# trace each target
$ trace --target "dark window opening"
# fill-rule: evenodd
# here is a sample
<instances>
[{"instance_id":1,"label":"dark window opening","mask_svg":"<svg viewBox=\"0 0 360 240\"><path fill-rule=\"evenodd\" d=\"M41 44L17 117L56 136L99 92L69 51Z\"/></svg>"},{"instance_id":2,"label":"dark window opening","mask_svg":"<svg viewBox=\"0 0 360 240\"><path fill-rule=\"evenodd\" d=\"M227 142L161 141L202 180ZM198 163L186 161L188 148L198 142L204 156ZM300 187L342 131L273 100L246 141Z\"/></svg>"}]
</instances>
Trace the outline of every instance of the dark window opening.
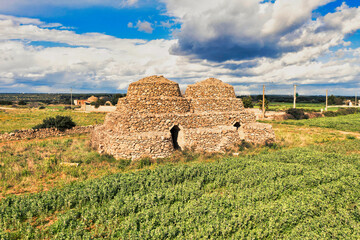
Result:
<instances>
[{"instance_id":1,"label":"dark window opening","mask_svg":"<svg viewBox=\"0 0 360 240\"><path fill-rule=\"evenodd\" d=\"M238 130L240 126L241 126L239 122L237 122L232 126L236 127L237 131Z\"/></svg>"},{"instance_id":2,"label":"dark window opening","mask_svg":"<svg viewBox=\"0 0 360 240\"><path fill-rule=\"evenodd\" d=\"M180 129L176 124L171 130L170 129L173 145L175 150L180 150L181 148L178 143L178 136Z\"/></svg>"}]
</instances>

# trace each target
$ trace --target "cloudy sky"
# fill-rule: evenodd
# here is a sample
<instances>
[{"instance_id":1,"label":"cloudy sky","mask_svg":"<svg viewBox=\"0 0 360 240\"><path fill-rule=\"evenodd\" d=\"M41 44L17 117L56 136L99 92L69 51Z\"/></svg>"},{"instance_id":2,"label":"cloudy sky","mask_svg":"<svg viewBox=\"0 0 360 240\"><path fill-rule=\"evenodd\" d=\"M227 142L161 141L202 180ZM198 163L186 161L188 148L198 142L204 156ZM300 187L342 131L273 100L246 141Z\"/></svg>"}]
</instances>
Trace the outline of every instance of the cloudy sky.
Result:
<instances>
[{"instance_id":1,"label":"cloudy sky","mask_svg":"<svg viewBox=\"0 0 360 240\"><path fill-rule=\"evenodd\" d=\"M178 82L183 89L189 84L212 76L234 85L237 94L256 94L262 92L262 84L267 85L267 92L273 94L291 94L293 84L297 84L299 94L308 95L312 94L323 95L326 88L334 95L360 95L360 0L335 1L329 0L149 0L0 0L0 92L69 92L70 87L75 92L125 92L129 83L150 75L161 75Z\"/></svg>"}]
</instances>

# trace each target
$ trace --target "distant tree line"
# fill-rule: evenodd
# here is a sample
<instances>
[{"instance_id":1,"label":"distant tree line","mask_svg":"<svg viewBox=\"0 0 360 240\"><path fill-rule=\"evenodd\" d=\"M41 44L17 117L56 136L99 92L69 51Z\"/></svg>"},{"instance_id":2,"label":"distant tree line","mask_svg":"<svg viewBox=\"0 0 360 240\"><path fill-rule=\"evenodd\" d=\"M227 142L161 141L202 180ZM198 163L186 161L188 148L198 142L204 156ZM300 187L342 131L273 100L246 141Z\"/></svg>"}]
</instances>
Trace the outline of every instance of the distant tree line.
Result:
<instances>
[{"instance_id":1,"label":"distant tree line","mask_svg":"<svg viewBox=\"0 0 360 240\"><path fill-rule=\"evenodd\" d=\"M297 96L296 101L298 103L325 103L327 97L323 96ZM266 95L266 99L270 102L279 102L292 103L293 101L293 96L291 95ZM242 98L245 108L246 106L250 107L254 107L250 104L256 103L260 101L262 101L263 96L261 95L250 95L245 96L237 96L238 98ZM354 101L356 99L352 96L336 96L332 95L328 97L328 104L331 105L341 105L345 103L343 102L347 99Z\"/></svg>"},{"instance_id":2,"label":"distant tree line","mask_svg":"<svg viewBox=\"0 0 360 240\"><path fill-rule=\"evenodd\" d=\"M324 103L326 99L326 97L324 96L297 96L297 103ZM292 103L293 101L293 96L291 95L266 95L266 99L270 102L279 102ZM251 97L252 101L257 102L262 101L263 96L261 95L250 95L243 96L245 95L240 95L239 98Z\"/></svg>"},{"instance_id":3,"label":"distant tree line","mask_svg":"<svg viewBox=\"0 0 360 240\"><path fill-rule=\"evenodd\" d=\"M28 103L34 103L34 102L47 104L66 104L71 105L71 94L37 94L27 93L23 94L17 93L0 93L0 105L12 105L16 103L21 105L25 105ZM99 98L99 100L101 96L105 101L110 101L114 105L116 104L119 98L127 96L125 94L73 94L73 100L78 99L83 100L87 99L93 95Z\"/></svg>"}]
</instances>

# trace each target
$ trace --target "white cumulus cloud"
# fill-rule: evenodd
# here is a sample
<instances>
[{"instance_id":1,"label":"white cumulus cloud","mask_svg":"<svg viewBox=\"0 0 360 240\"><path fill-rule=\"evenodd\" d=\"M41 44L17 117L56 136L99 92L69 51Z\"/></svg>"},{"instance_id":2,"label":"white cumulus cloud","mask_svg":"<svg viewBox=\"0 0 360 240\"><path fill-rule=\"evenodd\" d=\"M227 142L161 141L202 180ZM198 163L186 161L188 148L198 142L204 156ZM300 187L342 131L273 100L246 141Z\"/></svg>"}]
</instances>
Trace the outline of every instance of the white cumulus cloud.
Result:
<instances>
[{"instance_id":1,"label":"white cumulus cloud","mask_svg":"<svg viewBox=\"0 0 360 240\"><path fill-rule=\"evenodd\" d=\"M288 94L294 83L298 83L299 94L322 94L326 86L331 86L334 94L348 94L359 88L360 70L360 48L351 48L351 43L343 41L346 36L360 29L360 8L350 8L344 4L332 13L311 20L311 10L325 1L308 2L309 6L296 5L300 12L293 16L283 15L275 8L283 8L290 12L295 10L280 1L278 6L272 3L260 3L256 1L229 1L230 7L219 1L210 0L204 5L203 0L195 1L167 1L168 14L175 15L182 25L178 38L170 40L161 39L149 41L138 39L122 39L99 33L78 34L56 23L45 23L37 19L0 15L0 88L2 92L26 91L55 92L67 91L71 87L76 91L92 92L122 90L126 89L129 83L150 75L158 74L179 82L181 87L209 77L216 77L234 85L238 94L259 93L262 89L262 84L266 84L269 93ZM153 31L153 25L145 20L127 25L149 32ZM285 25L279 26L274 23L283 21ZM169 49L174 51L174 47L178 49L176 56ZM203 9L205 5L208 12ZM275 42L274 46L269 45Z\"/></svg>"}]
</instances>

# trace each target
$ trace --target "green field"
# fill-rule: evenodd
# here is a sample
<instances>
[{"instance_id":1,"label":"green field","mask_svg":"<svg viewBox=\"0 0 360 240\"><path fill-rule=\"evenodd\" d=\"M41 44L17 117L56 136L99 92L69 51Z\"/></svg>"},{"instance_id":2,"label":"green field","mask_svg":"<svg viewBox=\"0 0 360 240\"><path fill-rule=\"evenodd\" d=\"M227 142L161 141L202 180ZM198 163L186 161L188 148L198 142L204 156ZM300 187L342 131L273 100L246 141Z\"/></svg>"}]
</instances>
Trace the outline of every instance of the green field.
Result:
<instances>
[{"instance_id":1,"label":"green field","mask_svg":"<svg viewBox=\"0 0 360 240\"><path fill-rule=\"evenodd\" d=\"M320 111L321 109L325 109L325 102L324 104L320 103L297 103L296 106L296 108L307 110L311 110ZM286 110L290 108L293 108L293 103L279 102L270 102L269 105L269 111L277 111ZM335 107L331 107L327 109L330 111L335 111L339 109L340 108ZM254 108L259 108L259 106L258 105L254 105Z\"/></svg>"},{"instance_id":2,"label":"green field","mask_svg":"<svg viewBox=\"0 0 360 240\"><path fill-rule=\"evenodd\" d=\"M246 144L240 145L228 152L219 154L202 154L189 151L177 152L169 159L157 160L144 159L134 162L118 160L106 155L100 155L89 147L89 135L68 136L0 143L0 239L85 239L102 238L125 239L265 239L356 239L360 238L360 156L359 114L303 120L290 120L272 123L278 140L274 145L257 147ZM90 115L57 109L53 111L79 115L77 121L83 124L102 120L104 115ZM41 121L41 110L32 111L26 108L27 118ZM8 113L16 117L13 126L26 119L19 113ZM52 113L52 109L45 109L44 114ZM70 166L62 163L75 163L79 166ZM239 152L239 156L233 157L233 151Z\"/></svg>"},{"instance_id":3,"label":"green field","mask_svg":"<svg viewBox=\"0 0 360 240\"><path fill-rule=\"evenodd\" d=\"M360 132L360 114L351 114L349 115L334 117L317 118L302 120L289 120L283 121L280 123L285 124L301 126L310 126L315 127L330 128L344 131L359 132Z\"/></svg>"},{"instance_id":4,"label":"green field","mask_svg":"<svg viewBox=\"0 0 360 240\"><path fill-rule=\"evenodd\" d=\"M11 238L27 238L66 239L83 238L158 239L175 238L179 239L206 238L277 238L300 239L338 238L355 239L360 237L360 213L359 209L360 187L360 170L359 140L347 140L319 146L281 150L274 153L263 153L253 156L237 157L228 157L212 163L200 163L189 165L167 165L151 170L145 170L134 173L116 174L94 180L74 184L66 187L28 196L10 197L0 202L0 207L2 236L6 239Z\"/></svg>"},{"instance_id":5,"label":"green field","mask_svg":"<svg viewBox=\"0 0 360 240\"><path fill-rule=\"evenodd\" d=\"M9 109L0 109L0 133L9 132L16 130L26 129L34 127L36 125L41 123L44 118L50 117L54 117L57 115L70 116L74 121L77 125L82 126L100 124L104 121L105 113L88 113L80 112L73 110L64 110L64 107L56 106L58 107L50 107L42 110L29 108Z\"/></svg>"}]
</instances>

